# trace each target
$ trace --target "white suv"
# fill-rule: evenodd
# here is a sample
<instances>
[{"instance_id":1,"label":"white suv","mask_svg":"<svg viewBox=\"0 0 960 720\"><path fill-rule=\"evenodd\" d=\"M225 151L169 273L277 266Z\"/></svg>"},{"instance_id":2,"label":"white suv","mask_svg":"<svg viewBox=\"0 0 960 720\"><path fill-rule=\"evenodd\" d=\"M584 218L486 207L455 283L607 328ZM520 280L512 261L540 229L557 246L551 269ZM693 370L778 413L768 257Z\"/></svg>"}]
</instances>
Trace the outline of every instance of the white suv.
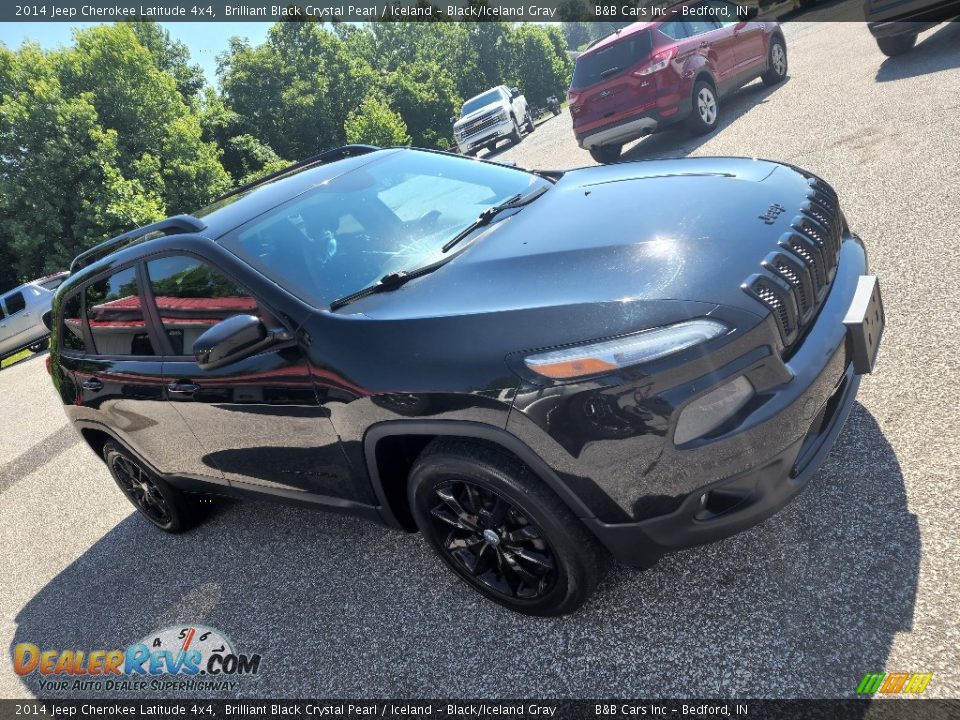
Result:
<instances>
[{"instance_id":1,"label":"white suv","mask_svg":"<svg viewBox=\"0 0 960 720\"><path fill-rule=\"evenodd\" d=\"M37 351L46 349L50 332L44 321L44 315L50 312L55 289L69 276L69 272L61 272L26 283L0 296L0 360L25 349Z\"/></svg>"}]
</instances>

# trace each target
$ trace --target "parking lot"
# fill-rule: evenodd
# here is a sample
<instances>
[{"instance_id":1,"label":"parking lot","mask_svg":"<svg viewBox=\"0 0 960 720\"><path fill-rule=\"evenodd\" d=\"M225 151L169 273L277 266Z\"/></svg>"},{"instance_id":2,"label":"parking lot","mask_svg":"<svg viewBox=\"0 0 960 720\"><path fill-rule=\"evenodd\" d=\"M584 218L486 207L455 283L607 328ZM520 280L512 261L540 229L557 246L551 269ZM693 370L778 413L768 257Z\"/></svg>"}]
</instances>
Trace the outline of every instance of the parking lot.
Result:
<instances>
[{"instance_id":1,"label":"parking lot","mask_svg":"<svg viewBox=\"0 0 960 720\"><path fill-rule=\"evenodd\" d=\"M865 672L900 671L934 673L926 696L960 696L960 582L956 573L960 554L960 374L956 338L960 256L960 22L925 32L915 51L901 58L885 59L862 23L797 23L786 26L790 71L787 82L769 89L756 82L722 103L720 129L695 140L676 129L647 138L624 150L628 159L725 154L782 160L809 168L835 185L850 226L867 241L872 269L880 278L889 322L877 370L861 384L859 400L835 448L806 493L761 526L719 543L668 556L650 571L613 570L588 606L572 617L542 620L516 615L484 600L440 565L420 538L341 516L252 502L217 504L209 521L183 536L166 536L135 516L101 463L69 428L44 369L43 356L34 356L0 372L0 574L5 580L0 600L0 696L45 696L34 674L21 679L12 670L13 646L26 641L44 648L107 649L127 647L154 630L186 622L221 629L241 652L263 655L259 675L238 680L226 696L339 697L695 697L700 696L851 697ZM566 111L496 157L534 168L569 168L592 163L589 154L576 146ZM622 208L627 213L670 212L637 206Z\"/></svg>"}]
</instances>

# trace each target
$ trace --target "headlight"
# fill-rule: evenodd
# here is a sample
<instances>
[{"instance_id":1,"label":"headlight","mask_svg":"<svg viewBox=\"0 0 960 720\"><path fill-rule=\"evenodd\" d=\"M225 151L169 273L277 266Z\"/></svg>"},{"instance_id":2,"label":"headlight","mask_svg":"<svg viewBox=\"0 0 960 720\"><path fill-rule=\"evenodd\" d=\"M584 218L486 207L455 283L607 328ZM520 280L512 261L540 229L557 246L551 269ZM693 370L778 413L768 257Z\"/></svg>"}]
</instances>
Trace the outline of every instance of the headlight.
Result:
<instances>
[{"instance_id":1,"label":"headlight","mask_svg":"<svg viewBox=\"0 0 960 720\"><path fill-rule=\"evenodd\" d=\"M725 324L711 319L701 318L647 331L627 337L527 356L524 361L527 367L538 374L551 379L570 379L607 372L658 359L689 348L726 333L729 329Z\"/></svg>"},{"instance_id":2,"label":"headlight","mask_svg":"<svg viewBox=\"0 0 960 720\"><path fill-rule=\"evenodd\" d=\"M721 386L692 402L680 413L674 435L674 444L680 445L702 436L717 428L742 408L755 394L753 386L745 377L741 376Z\"/></svg>"}]
</instances>

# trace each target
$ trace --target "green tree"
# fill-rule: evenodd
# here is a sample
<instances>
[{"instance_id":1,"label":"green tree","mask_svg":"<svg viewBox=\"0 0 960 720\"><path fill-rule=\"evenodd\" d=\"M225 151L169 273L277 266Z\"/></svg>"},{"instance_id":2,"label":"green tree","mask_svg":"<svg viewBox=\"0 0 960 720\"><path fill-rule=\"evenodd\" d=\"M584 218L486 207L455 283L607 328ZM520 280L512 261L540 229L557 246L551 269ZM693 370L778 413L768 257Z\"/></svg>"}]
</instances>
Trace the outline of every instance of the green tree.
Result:
<instances>
[{"instance_id":1,"label":"green tree","mask_svg":"<svg viewBox=\"0 0 960 720\"><path fill-rule=\"evenodd\" d=\"M256 48L241 40L232 41L230 48L219 60L219 74L227 106L241 118L240 132L252 135L283 157L300 159L345 142L344 125L350 113L359 107L376 80L376 73L362 57L348 51L348 45L335 34L314 23L277 23L270 29L267 41Z\"/></svg>"},{"instance_id":2,"label":"green tree","mask_svg":"<svg viewBox=\"0 0 960 720\"><path fill-rule=\"evenodd\" d=\"M36 79L26 81L20 94L4 96L0 114L0 247L11 262L2 278L5 286L48 272L63 269L75 255L111 235L162 218L164 208L160 198L148 192L138 180L125 178L118 166L120 155L117 132L101 127L90 96L64 97L58 81L41 68ZM32 64L38 61L37 55L30 52Z\"/></svg>"},{"instance_id":3,"label":"green tree","mask_svg":"<svg viewBox=\"0 0 960 720\"><path fill-rule=\"evenodd\" d=\"M507 53L510 63L510 78L512 83L521 87L528 102L534 105L541 106L546 103L546 98L551 95L562 97L567 90L572 70L572 62L567 55L565 48L565 41L558 28L554 34L540 25L524 24L514 29L509 38L509 49Z\"/></svg>"},{"instance_id":4,"label":"green tree","mask_svg":"<svg viewBox=\"0 0 960 720\"><path fill-rule=\"evenodd\" d=\"M386 77L384 84L391 106L400 114L409 130L414 145L419 147L447 149L452 141L452 127L449 118L458 112L460 100L451 74L435 62L418 61L401 66Z\"/></svg>"},{"instance_id":5,"label":"green tree","mask_svg":"<svg viewBox=\"0 0 960 720\"><path fill-rule=\"evenodd\" d=\"M363 143L386 147L411 144L411 140L406 124L400 115L392 110L387 102L369 95L363 102L360 108L349 115L345 125L346 139L348 143Z\"/></svg>"},{"instance_id":6,"label":"green tree","mask_svg":"<svg viewBox=\"0 0 960 720\"><path fill-rule=\"evenodd\" d=\"M140 44L133 27L127 22L110 26L101 26L75 31L75 46L51 55L65 95L69 97L88 95L102 126L117 132L120 167L145 187L158 190L169 212L189 212L220 194L230 185L230 179L220 163L217 146L203 141L198 114L183 101L173 76L158 68L151 53Z\"/></svg>"},{"instance_id":7,"label":"green tree","mask_svg":"<svg viewBox=\"0 0 960 720\"><path fill-rule=\"evenodd\" d=\"M197 99L206 84L202 68L196 64L190 64L190 56L188 48L183 42L173 40L168 31L155 22L141 21L131 21L129 24L141 45L148 50L159 70L170 74L174 79L178 90L185 101L189 103Z\"/></svg>"}]
</instances>

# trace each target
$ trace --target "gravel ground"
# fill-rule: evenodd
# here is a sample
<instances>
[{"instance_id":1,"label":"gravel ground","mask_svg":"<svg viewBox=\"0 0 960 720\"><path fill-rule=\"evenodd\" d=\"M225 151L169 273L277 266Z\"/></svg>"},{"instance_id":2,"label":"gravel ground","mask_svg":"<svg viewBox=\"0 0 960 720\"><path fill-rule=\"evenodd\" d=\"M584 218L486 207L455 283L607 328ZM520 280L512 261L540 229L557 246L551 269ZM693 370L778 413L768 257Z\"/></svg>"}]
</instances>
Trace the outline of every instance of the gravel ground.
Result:
<instances>
[{"instance_id":1,"label":"gravel ground","mask_svg":"<svg viewBox=\"0 0 960 720\"><path fill-rule=\"evenodd\" d=\"M675 554L645 573L617 568L582 612L564 619L538 620L517 616L479 598L433 560L422 540L354 519L259 503L222 504L208 523L181 537L164 536L133 516L101 464L68 428L38 355L0 372L0 575L5 581L0 601L0 696L45 696L34 675L22 679L12 672L11 649L21 641L51 648L120 648L163 626L194 622L219 628L244 652L263 654L261 674L240 682L227 696L337 697L688 696L850 697L866 671L933 672L927 696L960 696L960 584L957 580L960 370L955 362L960 168L960 24L928 31L914 54L886 61L861 24L789 25L790 79L775 90L751 85L724 103L722 128L707 139L691 140L676 130L641 141L627 153L630 158L726 154L782 159L810 168L837 186L850 224L870 245L872 269L881 277L889 323L877 371L862 383L858 402L838 444L806 494L762 525L720 543ZM499 156L532 167L572 167L592 162L574 143L565 113Z\"/></svg>"}]
</instances>

